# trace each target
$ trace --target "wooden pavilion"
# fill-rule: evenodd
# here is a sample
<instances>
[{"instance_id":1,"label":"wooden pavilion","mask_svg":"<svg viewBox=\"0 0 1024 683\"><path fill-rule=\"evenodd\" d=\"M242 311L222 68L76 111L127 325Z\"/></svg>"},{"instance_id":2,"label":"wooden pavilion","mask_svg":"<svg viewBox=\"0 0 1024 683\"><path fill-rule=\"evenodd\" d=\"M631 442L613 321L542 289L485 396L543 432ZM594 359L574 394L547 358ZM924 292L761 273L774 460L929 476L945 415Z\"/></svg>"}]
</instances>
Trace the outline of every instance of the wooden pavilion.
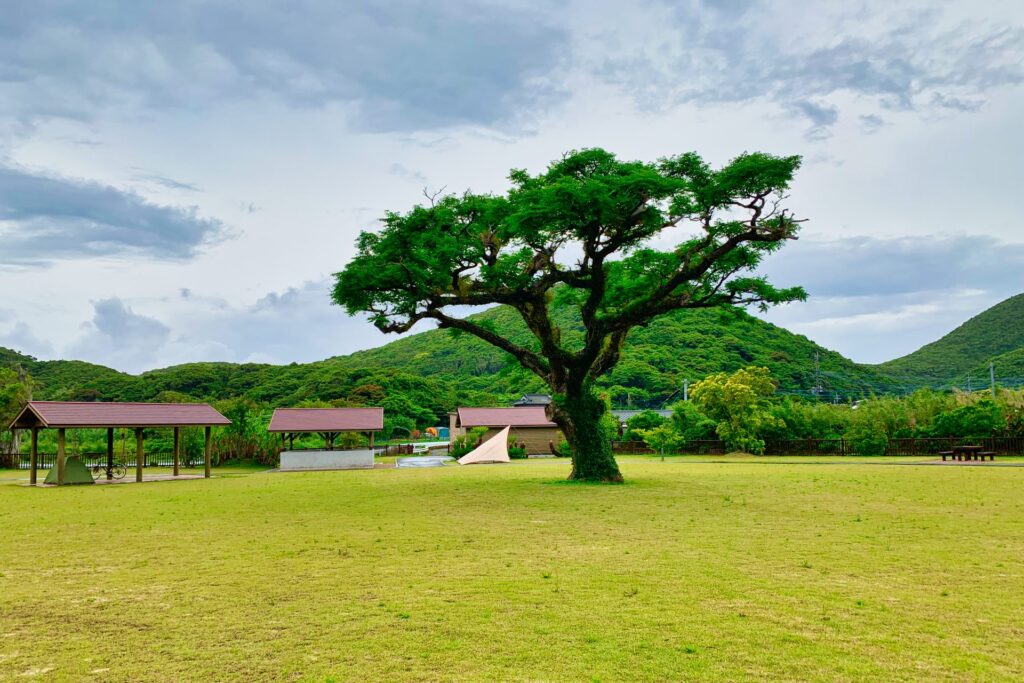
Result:
<instances>
[{"instance_id":1,"label":"wooden pavilion","mask_svg":"<svg viewBox=\"0 0 1024 683\"><path fill-rule=\"evenodd\" d=\"M356 407L354 408L279 408L274 411L268 429L272 433L281 433L283 448L287 440L290 449L293 444L295 435L305 433L318 433L323 437L326 450L333 450L335 441L338 435L344 432L357 432L367 434L370 450L373 450L375 433L383 430L383 407Z\"/></svg>"},{"instance_id":2,"label":"wooden pavilion","mask_svg":"<svg viewBox=\"0 0 1024 683\"><path fill-rule=\"evenodd\" d=\"M204 476L209 479L211 472L211 427L231 425L229 420L208 404L189 404L29 401L10 426L10 430L23 429L31 431L30 462L30 485L37 484L38 434L41 429L57 429L56 485L63 485L66 454L66 429L106 428L108 476L113 465L115 428L133 428L136 436L136 481L141 483L144 461L144 429L161 428L173 428L173 474L179 476L180 432L181 427L205 427Z\"/></svg>"}]
</instances>

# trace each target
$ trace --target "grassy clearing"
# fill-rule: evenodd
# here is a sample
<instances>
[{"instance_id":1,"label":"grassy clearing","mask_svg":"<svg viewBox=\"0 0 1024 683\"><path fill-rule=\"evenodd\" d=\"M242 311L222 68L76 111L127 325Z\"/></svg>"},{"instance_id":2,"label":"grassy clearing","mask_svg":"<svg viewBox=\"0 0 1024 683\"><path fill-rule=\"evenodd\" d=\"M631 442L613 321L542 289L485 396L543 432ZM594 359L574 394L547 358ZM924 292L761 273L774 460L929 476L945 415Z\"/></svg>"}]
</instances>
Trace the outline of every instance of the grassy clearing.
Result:
<instances>
[{"instance_id":1,"label":"grassy clearing","mask_svg":"<svg viewBox=\"0 0 1024 683\"><path fill-rule=\"evenodd\" d=\"M721 464L625 458L626 486L567 486L556 483L568 472L565 461L441 469L269 474L239 469L213 480L36 490L0 481L0 680L33 674L44 680L682 680L1020 680L1024 672L1024 468Z\"/></svg>"}]
</instances>

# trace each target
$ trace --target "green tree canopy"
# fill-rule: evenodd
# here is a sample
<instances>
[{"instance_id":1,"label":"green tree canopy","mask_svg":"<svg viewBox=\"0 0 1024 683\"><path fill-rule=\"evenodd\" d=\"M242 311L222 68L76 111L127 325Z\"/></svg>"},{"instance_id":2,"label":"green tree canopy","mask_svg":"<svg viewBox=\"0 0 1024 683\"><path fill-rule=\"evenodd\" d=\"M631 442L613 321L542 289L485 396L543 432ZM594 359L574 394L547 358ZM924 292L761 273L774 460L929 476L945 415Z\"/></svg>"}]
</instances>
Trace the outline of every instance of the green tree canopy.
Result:
<instances>
[{"instance_id":1,"label":"green tree canopy","mask_svg":"<svg viewBox=\"0 0 1024 683\"><path fill-rule=\"evenodd\" d=\"M510 173L511 188L505 195L473 194L440 196L405 213L387 212L380 232L363 232L357 240L357 254L336 277L332 298L351 314L367 313L383 332L405 332L421 320L434 320L440 327L467 332L503 350L544 381L556 396L551 416L562 429L573 452L573 479L621 481L620 472L597 427L606 405L594 394L593 381L615 366L630 330L676 309L776 304L805 297L801 288L777 288L753 272L765 256L797 236L799 223L782 203L801 158L747 152L716 170L693 152L652 162L626 162L599 148L568 153L537 176L520 169ZM476 322L457 316L453 308L505 304L516 310L533 336L530 344L517 343ZM582 327L563 330L553 319L550 306L557 299L577 307ZM672 242L672 248L657 249L655 243Z\"/></svg>"},{"instance_id":2,"label":"green tree canopy","mask_svg":"<svg viewBox=\"0 0 1024 683\"><path fill-rule=\"evenodd\" d=\"M730 374L716 373L695 384L691 392L692 399L702 410L706 416L717 422L716 431L730 448L753 453L764 453L765 442L758 436L767 426L776 424L779 420L773 415L770 399L775 392L776 386L768 369L761 367L747 367Z\"/></svg>"}]
</instances>

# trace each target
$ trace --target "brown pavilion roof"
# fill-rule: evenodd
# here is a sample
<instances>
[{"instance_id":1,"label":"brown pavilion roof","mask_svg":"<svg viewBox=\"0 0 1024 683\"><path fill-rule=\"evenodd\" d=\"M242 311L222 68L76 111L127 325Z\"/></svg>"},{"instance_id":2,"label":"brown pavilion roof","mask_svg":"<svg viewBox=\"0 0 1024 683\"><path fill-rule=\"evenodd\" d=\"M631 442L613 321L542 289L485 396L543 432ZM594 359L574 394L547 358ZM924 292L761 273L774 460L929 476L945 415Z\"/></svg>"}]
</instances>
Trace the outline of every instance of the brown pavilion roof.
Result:
<instances>
[{"instance_id":1,"label":"brown pavilion roof","mask_svg":"<svg viewBox=\"0 0 1024 683\"><path fill-rule=\"evenodd\" d=\"M521 406L519 407L486 407L480 408L462 407L458 409L458 419L460 427L502 427L506 426L517 427L552 427L557 426L547 418L545 406Z\"/></svg>"},{"instance_id":2,"label":"brown pavilion roof","mask_svg":"<svg viewBox=\"0 0 1024 683\"><path fill-rule=\"evenodd\" d=\"M159 427L220 426L231 424L230 420L206 403L186 404L152 403L29 401L9 427L15 429L36 427L45 428Z\"/></svg>"},{"instance_id":3,"label":"brown pavilion roof","mask_svg":"<svg viewBox=\"0 0 1024 683\"><path fill-rule=\"evenodd\" d=\"M332 432L355 431L379 431L383 429L383 407L360 407L358 408L280 408L275 410L271 419L268 432Z\"/></svg>"}]
</instances>

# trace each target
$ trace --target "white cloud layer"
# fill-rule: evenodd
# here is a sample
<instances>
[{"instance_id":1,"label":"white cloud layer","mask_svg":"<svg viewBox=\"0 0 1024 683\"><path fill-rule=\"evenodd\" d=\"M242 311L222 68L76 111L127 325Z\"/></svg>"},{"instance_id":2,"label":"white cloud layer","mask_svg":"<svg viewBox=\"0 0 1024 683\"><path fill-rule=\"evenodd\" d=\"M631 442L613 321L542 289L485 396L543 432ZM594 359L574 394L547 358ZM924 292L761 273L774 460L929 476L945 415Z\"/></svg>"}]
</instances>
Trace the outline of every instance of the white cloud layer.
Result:
<instances>
[{"instance_id":1,"label":"white cloud layer","mask_svg":"<svg viewBox=\"0 0 1024 683\"><path fill-rule=\"evenodd\" d=\"M806 157L788 204L808 221L804 237L765 266L781 284L804 284L812 299L774 311L768 317L858 360L877 361L911 351L1000 299L1024 290L1019 203L1024 153L1024 7L1012 0L991 0L981 14L972 1L809 4L792 0L723 2L466 0L331 3L324 0L142 4L118 0L96 3L14 0L0 14L0 342L43 357L82 357L133 371L194 360L298 362L344 353L390 340L327 302L328 278L350 258L356 234L388 210L403 210L423 200L422 188L501 192L512 166L536 170L568 149L601 145L626 158L651 159L694 149L717 164L750 149Z\"/></svg>"}]
</instances>

